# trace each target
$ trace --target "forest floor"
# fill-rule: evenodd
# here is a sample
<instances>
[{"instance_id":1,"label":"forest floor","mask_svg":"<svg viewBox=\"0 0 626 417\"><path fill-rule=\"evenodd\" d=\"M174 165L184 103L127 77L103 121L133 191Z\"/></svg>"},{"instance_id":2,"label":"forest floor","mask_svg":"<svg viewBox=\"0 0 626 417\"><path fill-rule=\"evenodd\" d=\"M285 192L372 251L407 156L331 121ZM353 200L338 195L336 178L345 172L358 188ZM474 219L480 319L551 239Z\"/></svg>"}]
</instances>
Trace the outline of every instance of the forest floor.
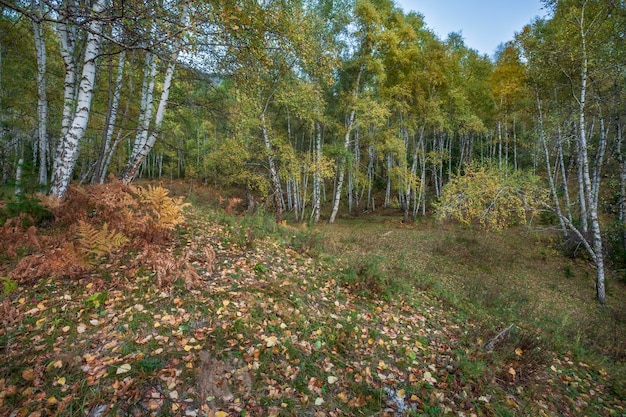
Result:
<instances>
[{"instance_id":1,"label":"forest floor","mask_svg":"<svg viewBox=\"0 0 626 417\"><path fill-rule=\"evenodd\" d=\"M234 216L206 206L195 194L185 222L161 249L171 260L184 259L195 269L193 281L181 269L181 276L165 281L157 274L168 265L143 266L134 251L111 257L76 279L49 277L32 282L16 282L4 277L0 339L0 416L11 416L363 416L626 416L626 308L622 284L610 282L607 307L593 301L593 271L586 263L562 257L546 236L518 228L495 234L427 222L405 225L395 217L344 218L331 226L276 226L268 216ZM0 276L9 274L16 262L3 255Z\"/></svg>"}]
</instances>

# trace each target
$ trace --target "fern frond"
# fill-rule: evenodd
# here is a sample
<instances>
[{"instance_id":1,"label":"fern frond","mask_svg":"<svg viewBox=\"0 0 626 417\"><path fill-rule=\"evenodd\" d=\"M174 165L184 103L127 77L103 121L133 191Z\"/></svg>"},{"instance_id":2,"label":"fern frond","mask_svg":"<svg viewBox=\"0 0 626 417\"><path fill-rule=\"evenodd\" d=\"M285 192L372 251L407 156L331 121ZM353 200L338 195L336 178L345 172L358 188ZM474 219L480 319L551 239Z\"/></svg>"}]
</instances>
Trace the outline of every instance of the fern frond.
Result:
<instances>
[{"instance_id":1,"label":"fern frond","mask_svg":"<svg viewBox=\"0 0 626 417\"><path fill-rule=\"evenodd\" d=\"M78 237L79 251L86 256L95 256L97 257L109 254L115 249L123 245L128 242L128 238L121 233L114 230L109 230L108 225L105 221L100 231L88 223L81 220L79 223Z\"/></svg>"},{"instance_id":2,"label":"fern frond","mask_svg":"<svg viewBox=\"0 0 626 417\"><path fill-rule=\"evenodd\" d=\"M179 197L169 197L169 190L161 186L154 186L148 185L148 188L137 187L136 192L138 198L144 207L148 208L148 217L151 217L154 222L157 229L168 230L173 230L177 225L182 224L185 220L183 209L191 204L183 202L183 198Z\"/></svg>"}]
</instances>

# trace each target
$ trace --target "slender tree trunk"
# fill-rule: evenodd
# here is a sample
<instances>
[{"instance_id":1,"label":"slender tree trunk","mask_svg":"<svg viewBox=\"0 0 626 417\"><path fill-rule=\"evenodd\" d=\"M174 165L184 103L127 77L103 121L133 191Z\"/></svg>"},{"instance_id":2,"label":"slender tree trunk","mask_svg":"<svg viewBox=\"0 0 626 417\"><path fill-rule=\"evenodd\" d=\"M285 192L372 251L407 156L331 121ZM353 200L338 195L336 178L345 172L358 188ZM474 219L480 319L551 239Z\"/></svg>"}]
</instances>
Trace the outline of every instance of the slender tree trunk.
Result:
<instances>
[{"instance_id":1,"label":"slender tree trunk","mask_svg":"<svg viewBox=\"0 0 626 417\"><path fill-rule=\"evenodd\" d=\"M96 62L102 38L100 34L102 25L101 19L94 19L89 24L89 32L87 38L82 75L76 100L76 111L69 129L58 145L57 152L57 163L52 178L51 194L60 198L64 198L72 176L77 159L80 141L84 136L89 118L94 89L94 85L96 70ZM93 6L92 12L94 16L98 16L104 10L105 0L97 0Z\"/></svg>"},{"instance_id":2,"label":"slender tree trunk","mask_svg":"<svg viewBox=\"0 0 626 417\"><path fill-rule=\"evenodd\" d=\"M313 156L314 166L313 188L312 217L314 223L318 223L320 219L321 199L321 187L323 179L322 176L322 169L321 165L322 161L322 126L319 121L315 121L315 140Z\"/></svg>"},{"instance_id":3,"label":"slender tree trunk","mask_svg":"<svg viewBox=\"0 0 626 417\"><path fill-rule=\"evenodd\" d=\"M540 138L544 151L546 167L549 183L550 190L553 197L554 207L564 236L568 236L568 230L565 223L555 183L553 172L551 167L549 150L547 144L546 136L543 124L543 117L541 101L537 93L536 102L537 100L538 120L538 125Z\"/></svg>"},{"instance_id":4,"label":"slender tree trunk","mask_svg":"<svg viewBox=\"0 0 626 417\"><path fill-rule=\"evenodd\" d=\"M592 181L592 194L591 194L593 205L598 206L598 197L602 174L602 169L607 141L607 132L605 129L604 117L603 117L600 104L598 103L600 123L600 139L594 165L593 174L591 181Z\"/></svg>"},{"instance_id":5,"label":"slender tree trunk","mask_svg":"<svg viewBox=\"0 0 626 417\"><path fill-rule=\"evenodd\" d=\"M61 144L69 131L75 109L76 91L76 82L77 64L74 56L76 47L76 27L66 22L69 14L73 13L72 9L74 5L73 1L68 1L65 6L67 15L62 15L61 21L56 26L57 37L59 41L60 52L64 65L65 70L64 81L64 88L63 109L61 125L61 136L57 144L53 161L53 166L52 173L57 172L57 164L61 161L61 157L60 153L62 149Z\"/></svg>"},{"instance_id":6,"label":"slender tree trunk","mask_svg":"<svg viewBox=\"0 0 626 417\"><path fill-rule=\"evenodd\" d=\"M514 164L514 171L517 172L518 168L518 164L517 145L516 124L516 119L514 115L513 120L513 144Z\"/></svg>"},{"instance_id":7,"label":"slender tree trunk","mask_svg":"<svg viewBox=\"0 0 626 417\"><path fill-rule=\"evenodd\" d=\"M502 169L502 129L501 122L499 119L497 123L498 135L498 165L499 169Z\"/></svg>"},{"instance_id":8,"label":"slender tree trunk","mask_svg":"<svg viewBox=\"0 0 626 417\"><path fill-rule=\"evenodd\" d=\"M338 174L337 185L335 190L335 194L333 202L333 206L329 221L330 225L334 223L339 207L342 189L345 173L346 157L344 156L340 157L337 166ZM350 114L344 138L344 151L346 154L349 150L350 139L355 120L356 111L354 108Z\"/></svg>"},{"instance_id":9,"label":"slender tree trunk","mask_svg":"<svg viewBox=\"0 0 626 417\"><path fill-rule=\"evenodd\" d=\"M581 87L580 91L579 108L579 150L581 154L582 167L584 182L584 190L587 197L587 201L593 237L593 247L596 258L595 257L597 271L596 288L596 294L598 299L601 303L605 303L606 298L605 285L605 275L603 253L603 243L599 221L597 199L594 198L594 188L591 181L588 155L587 152L587 143L585 117L585 111L587 87L588 75L588 61L586 45L586 33L584 27L585 7L584 3L581 13L580 24L582 55Z\"/></svg>"},{"instance_id":10,"label":"slender tree trunk","mask_svg":"<svg viewBox=\"0 0 626 417\"><path fill-rule=\"evenodd\" d=\"M97 162L96 168L91 183L104 183L106 171L105 164L109 154L112 150L112 140L118 113L119 104L120 100L123 76L123 72L125 61L126 52L124 49L119 56L117 75L111 98L103 134L103 146Z\"/></svg>"},{"instance_id":11,"label":"slender tree trunk","mask_svg":"<svg viewBox=\"0 0 626 417\"><path fill-rule=\"evenodd\" d=\"M568 180L567 173L565 167L564 161L563 144L563 139L560 124L558 130L558 138L557 145L558 159L561 171L562 182L563 192L565 200L565 209L566 215L571 224L572 221L571 206L569 191Z\"/></svg>"},{"instance_id":12,"label":"slender tree trunk","mask_svg":"<svg viewBox=\"0 0 626 417\"><path fill-rule=\"evenodd\" d=\"M132 152L129 155L129 161L132 161L138 154L140 150L147 142L150 126L152 119L154 89L156 73L156 58L153 53L147 52L146 54L140 106L139 122Z\"/></svg>"},{"instance_id":13,"label":"slender tree trunk","mask_svg":"<svg viewBox=\"0 0 626 417\"><path fill-rule=\"evenodd\" d=\"M387 155L387 178L386 191L385 196L384 207L387 208L390 206L391 202L391 174L393 167L393 157L390 152Z\"/></svg>"},{"instance_id":14,"label":"slender tree trunk","mask_svg":"<svg viewBox=\"0 0 626 417\"><path fill-rule=\"evenodd\" d=\"M350 139L352 131L354 127L356 116L356 109L353 107L349 115L347 122L346 130L344 138L344 155L339 158L337 164L338 176L332 211L328 223L333 224L335 220L339 207L345 172L346 156L349 151ZM358 97L360 86L360 79L365 68L362 66L358 72L353 94L353 98L355 102Z\"/></svg>"},{"instance_id":15,"label":"slender tree trunk","mask_svg":"<svg viewBox=\"0 0 626 417\"><path fill-rule=\"evenodd\" d=\"M139 168L148 154L151 150L156 142L161 132L161 129L164 118L167 105L176 63L178 56L180 44L178 41L173 48L174 52L168 65L164 78L162 91L154 121L154 127L146 141L143 139L147 133L141 132L141 143L138 145L136 141L130 161L120 175L120 179L125 183L131 183L136 176ZM147 122L143 121L145 127Z\"/></svg>"},{"instance_id":16,"label":"slender tree trunk","mask_svg":"<svg viewBox=\"0 0 626 417\"><path fill-rule=\"evenodd\" d=\"M273 195L275 203L276 217L276 223L282 223L283 200L281 199L282 189L279 177L269 136L268 128L266 122L265 113L266 108L261 114L262 130L263 139L265 147L268 153L267 157L268 161L269 171L273 189Z\"/></svg>"},{"instance_id":17,"label":"slender tree trunk","mask_svg":"<svg viewBox=\"0 0 626 417\"><path fill-rule=\"evenodd\" d=\"M47 57L43 22L39 21L33 21L34 37L36 50L37 64L37 78L38 100L37 112L38 114L38 137L39 171L38 180L40 186L46 187L48 182L47 175L48 139L47 133L48 111L48 104L46 90L46 83ZM35 0L31 0L31 5L37 17L41 18L43 14L41 3L36 4Z\"/></svg>"},{"instance_id":18,"label":"slender tree trunk","mask_svg":"<svg viewBox=\"0 0 626 417\"><path fill-rule=\"evenodd\" d=\"M22 194L22 179L23 169L24 159L20 158L17 164L15 183L15 190L14 192L15 196L20 197Z\"/></svg>"},{"instance_id":19,"label":"slender tree trunk","mask_svg":"<svg viewBox=\"0 0 626 417\"><path fill-rule=\"evenodd\" d=\"M367 209L373 212L375 209L375 203L372 196L372 191L374 175L374 165L375 151L374 147L371 143L368 147L368 157L367 180Z\"/></svg>"}]
</instances>

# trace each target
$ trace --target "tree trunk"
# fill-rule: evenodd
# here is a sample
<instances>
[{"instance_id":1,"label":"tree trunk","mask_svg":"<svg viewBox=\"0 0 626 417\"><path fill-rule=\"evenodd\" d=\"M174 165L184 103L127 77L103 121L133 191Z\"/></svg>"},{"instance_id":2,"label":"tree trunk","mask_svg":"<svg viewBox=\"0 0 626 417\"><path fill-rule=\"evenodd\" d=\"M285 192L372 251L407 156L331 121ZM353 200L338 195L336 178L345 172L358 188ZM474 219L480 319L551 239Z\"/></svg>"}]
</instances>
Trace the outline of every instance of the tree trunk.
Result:
<instances>
[{"instance_id":1,"label":"tree trunk","mask_svg":"<svg viewBox=\"0 0 626 417\"><path fill-rule=\"evenodd\" d=\"M332 211L328 222L333 225L339 208L339 206L344 178L346 157L349 151L350 139L352 131L353 130L356 116L356 109L353 107L348 118L344 140L344 155L339 158L337 164L338 176ZM353 94L353 98L355 102L358 97L360 86L360 79L365 68L362 66L358 72Z\"/></svg>"},{"instance_id":2,"label":"tree trunk","mask_svg":"<svg viewBox=\"0 0 626 417\"><path fill-rule=\"evenodd\" d=\"M314 167L315 167L313 175L313 201L312 218L314 223L318 223L320 219L321 199L321 187L323 179L322 176L322 169L321 165L322 161L322 127L320 122L316 121L315 124L315 142L313 155Z\"/></svg>"},{"instance_id":3,"label":"tree trunk","mask_svg":"<svg viewBox=\"0 0 626 417\"><path fill-rule=\"evenodd\" d=\"M601 303L605 303L606 298L605 287L605 276L603 254L603 244L598 214L598 203L594 196L594 187L591 181L588 155L587 150L587 143L585 117L585 110L588 75L588 61L586 45L586 33L584 29L585 7L584 3L581 12L580 25L582 56L581 84L579 104L579 141L584 182L584 186L593 236L593 247L596 257L597 278L596 281L596 294L598 299Z\"/></svg>"},{"instance_id":4,"label":"tree trunk","mask_svg":"<svg viewBox=\"0 0 626 417\"><path fill-rule=\"evenodd\" d=\"M276 166L273 151L269 137L269 134L266 122L265 113L265 108L261 115L263 141L268 154L267 158L268 162L270 177L272 183L276 214L276 222L280 224L282 222L283 202L281 197L282 191L280 180Z\"/></svg>"},{"instance_id":5,"label":"tree trunk","mask_svg":"<svg viewBox=\"0 0 626 417\"><path fill-rule=\"evenodd\" d=\"M106 163L109 153L113 151L111 142L112 140L118 113L119 103L121 95L122 82L123 78L123 72L125 61L126 52L124 49L119 56L117 76L111 98L103 134L103 143L101 152L99 156L91 183L96 183L103 184L105 179L106 171Z\"/></svg>"},{"instance_id":6,"label":"tree trunk","mask_svg":"<svg viewBox=\"0 0 626 417\"><path fill-rule=\"evenodd\" d=\"M100 35L102 24L101 19L94 19L89 24L89 30L85 50L83 70L76 100L76 109L69 129L58 145L55 168L52 177L51 194L60 198L64 198L72 176L77 159L80 141L84 136L89 118L94 89L94 85L96 70L96 61L102 39ZM93 4L92 15L97 16L104 10L105 0L98 0Z\"/></svg>"},{"instance_id":7,"label":"tree trunk","mask_svg":"<svg viewBox=\"0 0 626 417\"><path fill-rule=\"evenodd\" d=\"M543 122L543 116L541 102L538 93L536 99L537 103L539 136L543 146L545 158L546 168L551 193L553 197L554 207L564 236L568 236L568 230L565 223L555 183L553 172L551 168L550 158Z\"/></svg>"},{"instance_id":8,"label":"tree trunk","mask_svg":"<svg viewBox=\"0 0 626 417\"><path fill-rule=\"evenodd\" d=\"M37 78L38 100L37 112L38 118L38 140L39 170L38 181L40 186L47 187L47 168L48 146L47 128L48 116L48 104L46 90L46 76L47 58L43 22L39 21L33 21L34 36L37 62ZM37 17L41 18L43 14L41 3L36 4L35 0L31 0L31 4L34 12Z\"/></svg>"},{"instance_id":9,"label":"tree trunk","mask_svg":"<svg viewBox=\"0 0 626 417\"><path fill-rule=\"evenodd\" d=\"M141 135L135 143L130 160L120 175L120 179L127 184L134 180L141 165L150 151L151 151L159 136L164 118L167 105L176 63L179 51L180 44L178 41L173 48L174 52L168 65L164 79L161 96L154 121L154 126L148 138L144 140L147 134L147 130L141 130ZM150 121L142 120L142 127L149 126ZM151 96L149 91L146 96L146 103L149 103ZM148 75L152 75L152 63L150 63L150 69ZM154 78L152 77L147 83L154 82ZM147 112L147 117L150 117L151 112Z\"/></svg>"}]
</instances>

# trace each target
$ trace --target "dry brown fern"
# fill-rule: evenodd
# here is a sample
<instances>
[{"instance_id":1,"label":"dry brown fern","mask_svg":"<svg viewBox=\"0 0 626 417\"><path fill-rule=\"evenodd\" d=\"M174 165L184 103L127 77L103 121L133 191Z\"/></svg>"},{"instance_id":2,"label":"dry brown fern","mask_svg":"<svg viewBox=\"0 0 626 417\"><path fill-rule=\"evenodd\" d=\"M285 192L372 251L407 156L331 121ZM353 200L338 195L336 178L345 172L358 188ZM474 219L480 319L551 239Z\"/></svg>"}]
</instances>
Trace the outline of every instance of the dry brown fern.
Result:
<instances>
[{"instance_id":1,"label":"dry brown fern","mask_svg":"<svg viewBox=\"0 0 626 417\"><path fill-rule=\"evenodd\" d=\"M79 220L78 239L78 250L87 258L99 257L110 254L114 250L125 244L129 241L127 237L120 233L114 230L109 230L107 222L105 222L100 230L88 223Z\"/></svg>"},{"instance_id":2,"label":"dry brown fern","mask_svg":"<svg viewBox=\"0 0 626 417\"><path fill-rule=\"evenodd\" d=\"M189 261L191 248L187 248L182 255L176 257L172 254L171 249L165 249L160 245L150 244L145 246L142 252L135 260L136 266L150 267L155 274L157 286L162 288L169 286L179 278L183 278L187 289L191 289L196 287L201 283L201 278Z\"/></svg>"},{"instance_id":3,"label":"dry brown fern","mask_svg":"<svg viewBox=\"0 0 626 417\"><path fill-rule=\"evenodd\" d=\"M34 282L40 279L51 277L65 277L74 278L82 276L92 268L85 263L83 258L72 242L67 242L60 247L24 257L20 260L12 271L8 275L9 278L22 283L27 283Z\"/></svg>"},{"instance_id":4,"label":"dry brown fern","mask_svg":"<svg viewBox=\"0 0 626 417\"><path fill-rule=\"evenodd\" d=\"M169 191L161 186L134 187L112 179L107 184L84 187L71 186L65 200L44 199L43 203L55 214L55 233L41 236L36 228L25 229L20 221L8 222L0 228L0 238L10 256L14 258L25 249L30 254L19 260L15 266L7 265L7 269L13 267L6 275L20 282L32 282L38 279L53 276L75 278L94 270L94 261L107 254L113 263L116 259L112 255L118 247L129 243L141 251L137 262L144 262L155 271L160 285L164 286L181 276L190 286L200 278L189 262L189 252L176 257L163 248L173 230L185 221L184 208L189 205L183 202L182 198L169 197Z\"/></svg>"},{"instance_id":5,"label":"dry brown fern","mask_svg":"<svg viewBox=\"0 0 626 417\"><path fill-rule=\"evenodd\" d=\"M22 215L7 220L0 228L0 242L2 242L2 246L5 253L9 258L16 258L18 255L18 251L23 250L29 251L41 249L41 243L35 226L31 226L25 229Z\"/></svg>"},{"instance_id":6,"label":"dry brown fern","mask_svg":"<svg viewBox=\"0 0 626 417\"><path fill-rule=\"evenodd\" d=\"M185 221L185 217L183 211L185 207L189 206L189 203L184 203L182 197L169 197L169 191L161 186L153 186L149 185L145 188L141 187L136 187L135 193L141 205L147 208L147 215L156 223L156 227L167 230L171 230Z\"/></svg>"}]
</instances>

